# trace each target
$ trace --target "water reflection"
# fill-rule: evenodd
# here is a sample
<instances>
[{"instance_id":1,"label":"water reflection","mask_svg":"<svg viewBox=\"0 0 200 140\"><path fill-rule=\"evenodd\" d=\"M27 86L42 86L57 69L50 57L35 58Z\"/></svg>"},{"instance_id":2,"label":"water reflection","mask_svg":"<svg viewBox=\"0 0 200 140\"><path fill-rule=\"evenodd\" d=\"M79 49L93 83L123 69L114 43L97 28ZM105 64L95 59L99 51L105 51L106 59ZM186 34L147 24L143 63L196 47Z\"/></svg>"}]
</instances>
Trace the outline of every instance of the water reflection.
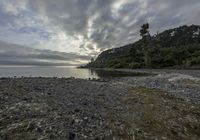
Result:
<instances>
[{"instance_id":1,"label":"water reflection","mask_svg":"<svg viewBox=\"0 0 200 140\"><path fill-rule=\"evenodd\" d=\"M153 75L149 73L133 72L126 72L122 71L108 70L92 69L90 69L91 76L92 75L94 75L100 78L105 78L120 77L124 77L139 76L146 76Z\"/></svg>"},{"instance_id":2,"label":"water reflection","mask_svg":"<svg viewBox=\"0 0 200 140\"><path fill-rule=\"evenodd\" d=\"M73 67L50 67L45 66L41 67L0 67L0 77L23 77L57 77L61 78L62 77L69 78L67 77L72 77L84 79L93 78L99 78L97 74L93 72L92 72L88 69L80 69Z\"/></svg>"},{"instance_id":3,"label":"water reflection","mask_svg":"<svg viewBox=\"0 0 200 140\"><path fill-rule=\"evenodd\" d=\"M97 69L84 69L72 67L0 67L0 77L15 77L13 76L22 77L20 76L27 77L40 77L38 76L45 77L67 77L65 78L72 77L85 79L92 78L106 78L117 77L136 76L144 76L148 74L140 73L127 72L113 71L109 71Z\"/></svg>"}]
</instances>

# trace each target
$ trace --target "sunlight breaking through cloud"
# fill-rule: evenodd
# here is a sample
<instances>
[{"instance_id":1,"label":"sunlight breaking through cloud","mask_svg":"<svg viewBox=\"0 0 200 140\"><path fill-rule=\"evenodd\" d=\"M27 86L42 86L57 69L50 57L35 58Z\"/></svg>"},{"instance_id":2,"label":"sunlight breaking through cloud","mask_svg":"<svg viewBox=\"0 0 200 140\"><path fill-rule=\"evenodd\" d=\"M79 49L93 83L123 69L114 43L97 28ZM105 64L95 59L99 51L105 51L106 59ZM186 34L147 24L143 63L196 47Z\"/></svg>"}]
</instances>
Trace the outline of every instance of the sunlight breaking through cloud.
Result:
<instances>
[{"instance_id":1,"label":"sunlight breaking through cloud","mask_svg":"<svg viewBox=\"0 0 200 140\"><path fill-rule=\"evenodd\" d=\"M16 44L15 46L27 46L27 48L46 50L76 54L78 56L86 55L89 61L91 57L94 57L102 51L110 48L117 47L134 42L139 39L139 29L141 25L146 22L150 23L152 34L165 29L187 24L200 24L199 16L200 14L200 4L199 0L167 0L109 0L110 1L98 0L91 1L83 0L22 0L18 1L8 0L0 0L0 41L5 43ZM2 48L2 44L0 44L0 49Z\"/></svg>"}]
</instances>

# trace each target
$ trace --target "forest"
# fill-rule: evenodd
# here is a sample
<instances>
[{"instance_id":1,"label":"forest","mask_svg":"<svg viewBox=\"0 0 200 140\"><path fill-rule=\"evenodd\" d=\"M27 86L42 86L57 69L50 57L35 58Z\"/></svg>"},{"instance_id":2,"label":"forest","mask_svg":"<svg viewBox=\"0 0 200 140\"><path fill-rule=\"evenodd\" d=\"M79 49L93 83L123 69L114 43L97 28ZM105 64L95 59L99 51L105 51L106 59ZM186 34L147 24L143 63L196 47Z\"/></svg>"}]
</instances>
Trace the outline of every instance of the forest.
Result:
<instances>
[{"instance_id":1,"label":"forest","mask_svg":"<svg viewBox=\"0 0 200 140\"><path fill-rule=\"evenodd\" d=\"M163 68L198 69L200 68L200 25L194 25L188 26L184 25L177 28L167 30L161 33L158 33L154 35L151 35L149 29L149 24L148 23L141 25L140 33L141 39L134 43L118 48L111 49L103 52L98 56L96 60L93 60L84 67L107 68L132 68L130 69L139 68Z\"/></svg>"}]
</instances>

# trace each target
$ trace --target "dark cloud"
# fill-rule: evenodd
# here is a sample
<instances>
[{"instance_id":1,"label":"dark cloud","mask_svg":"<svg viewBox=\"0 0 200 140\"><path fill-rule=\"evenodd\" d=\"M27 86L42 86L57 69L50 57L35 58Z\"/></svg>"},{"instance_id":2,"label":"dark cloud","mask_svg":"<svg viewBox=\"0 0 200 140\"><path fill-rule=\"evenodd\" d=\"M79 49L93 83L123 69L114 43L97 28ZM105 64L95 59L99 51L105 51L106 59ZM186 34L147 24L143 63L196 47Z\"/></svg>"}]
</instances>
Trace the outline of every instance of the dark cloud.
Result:
<instances>
[{"instance_id":1,"label":"dark cloud","mask_svg":"<svg viewBox=\"0 0 200 140\"><path fill-rule=\"evenodd\" d=\"M158 30L163 30L167 28L173 27L185 24L199 24L200 22L198 18L200 6L199 0L190 0L192 1L184 0L139 0L141 1L129 0L125 1L119 0L96 0L92 1L84 0L56 0L58 1L50 0L34 0L36 1L31 1L30 6L41 14L42 12L53 20L56 23L60 25L66 33L70 35L79 34L83 35L87 39L97 44L100 49L106 49L112 47L119 47L115 45L120 45L132 42L140 37L138 32L140 25L147 21L150 22L152 29L153 34ZM118 3L122 5L115 9L115 7ZM90 34L88 37L88 28L91 28ZM93 22L92 23L91 27L88 26L89 22Z\"/></svg>"},{"instance_id":2,"label":"dark cloud","mask_svg":"<svg viewBox=\"0 0 200 140\"><path fill-rule=\"evenodd\" d=\"M85 61L87 61L91 58L87 56L78 55L73 53L71 53L60 52L47 50L42 50L30 48L26 46L22 46L14 44L12 44L0 41L0 65L43 65L48 66L46 65L60 66L64 66L79 65Z\"/></svg>"},{"instance_id":3,"label":"dark cloud","mask_svg":"<svg viewBox=\"0 0 200 140\"><path fill-rule=\"evenodd\" d=\"M0 26L0 40L7 38L8 41L16 40L15 44L19 39L21 44L26 44L31 47L31 44L40 45L42 50L47 48L53 50L61 51L60 47L67 52L75 52L81 54L86 54L89 56L96 56L99 52L109 48L116 47L134 42L135 41L140 38L139 33L140 26L145 22L149 22L152 34L156 33L156 32L186 24L200 24L199 14L200 16L200 4L199 0L119 0L22 0L22 2L15 2L14 8L9 3L14 3L12 0L3 0L0 3L0 23L2 30ZM44 50L44 51L34 49L29 51L35 53L31 54L27 52L27 46L24 53L21 57L32 59L45 59L49 60L51 59L63 61L63 59L74 61L83 58L72 53L61 53ZM1 53L1 57L7 53L10 55L10 51L5 53ZM11 55L15 58L15 53ZM15 35L19 33L19 37ZM12 49L16 52L16 49L12 48ZM5 27L8 28L5 32ZM26 39L20 39L24 37Z\"/></svg>"}]
</instances>

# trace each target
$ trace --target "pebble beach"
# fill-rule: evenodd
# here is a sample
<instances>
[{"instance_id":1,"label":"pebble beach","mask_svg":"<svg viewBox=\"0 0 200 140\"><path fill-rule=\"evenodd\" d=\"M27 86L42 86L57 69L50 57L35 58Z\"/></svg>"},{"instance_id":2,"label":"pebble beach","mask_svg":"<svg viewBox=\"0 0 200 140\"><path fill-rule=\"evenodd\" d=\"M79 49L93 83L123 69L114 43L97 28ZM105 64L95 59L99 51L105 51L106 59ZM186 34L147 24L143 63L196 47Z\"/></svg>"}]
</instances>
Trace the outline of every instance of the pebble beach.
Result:
<instances>
[{"instance_id":1,"label":"pebble beach","mask_svg":"<svg viewBox=\"0 0 200 140\"><path fill-rule=\"evenodd\" d=\"M155 75L141 76L135 76L95 79L58 78L31 77L11 78L0 78L0 140L38 140L36 139L44 140L53 139L64 140L62 139L77 140L87 139L104 140L169 140L173 139L190 140L196 140L200 139L200 79L198 75L200 72L196 71L191 74L183 71L179 72L169 71L171 72L155 71Z\"/></svg>"}]
</instances>

